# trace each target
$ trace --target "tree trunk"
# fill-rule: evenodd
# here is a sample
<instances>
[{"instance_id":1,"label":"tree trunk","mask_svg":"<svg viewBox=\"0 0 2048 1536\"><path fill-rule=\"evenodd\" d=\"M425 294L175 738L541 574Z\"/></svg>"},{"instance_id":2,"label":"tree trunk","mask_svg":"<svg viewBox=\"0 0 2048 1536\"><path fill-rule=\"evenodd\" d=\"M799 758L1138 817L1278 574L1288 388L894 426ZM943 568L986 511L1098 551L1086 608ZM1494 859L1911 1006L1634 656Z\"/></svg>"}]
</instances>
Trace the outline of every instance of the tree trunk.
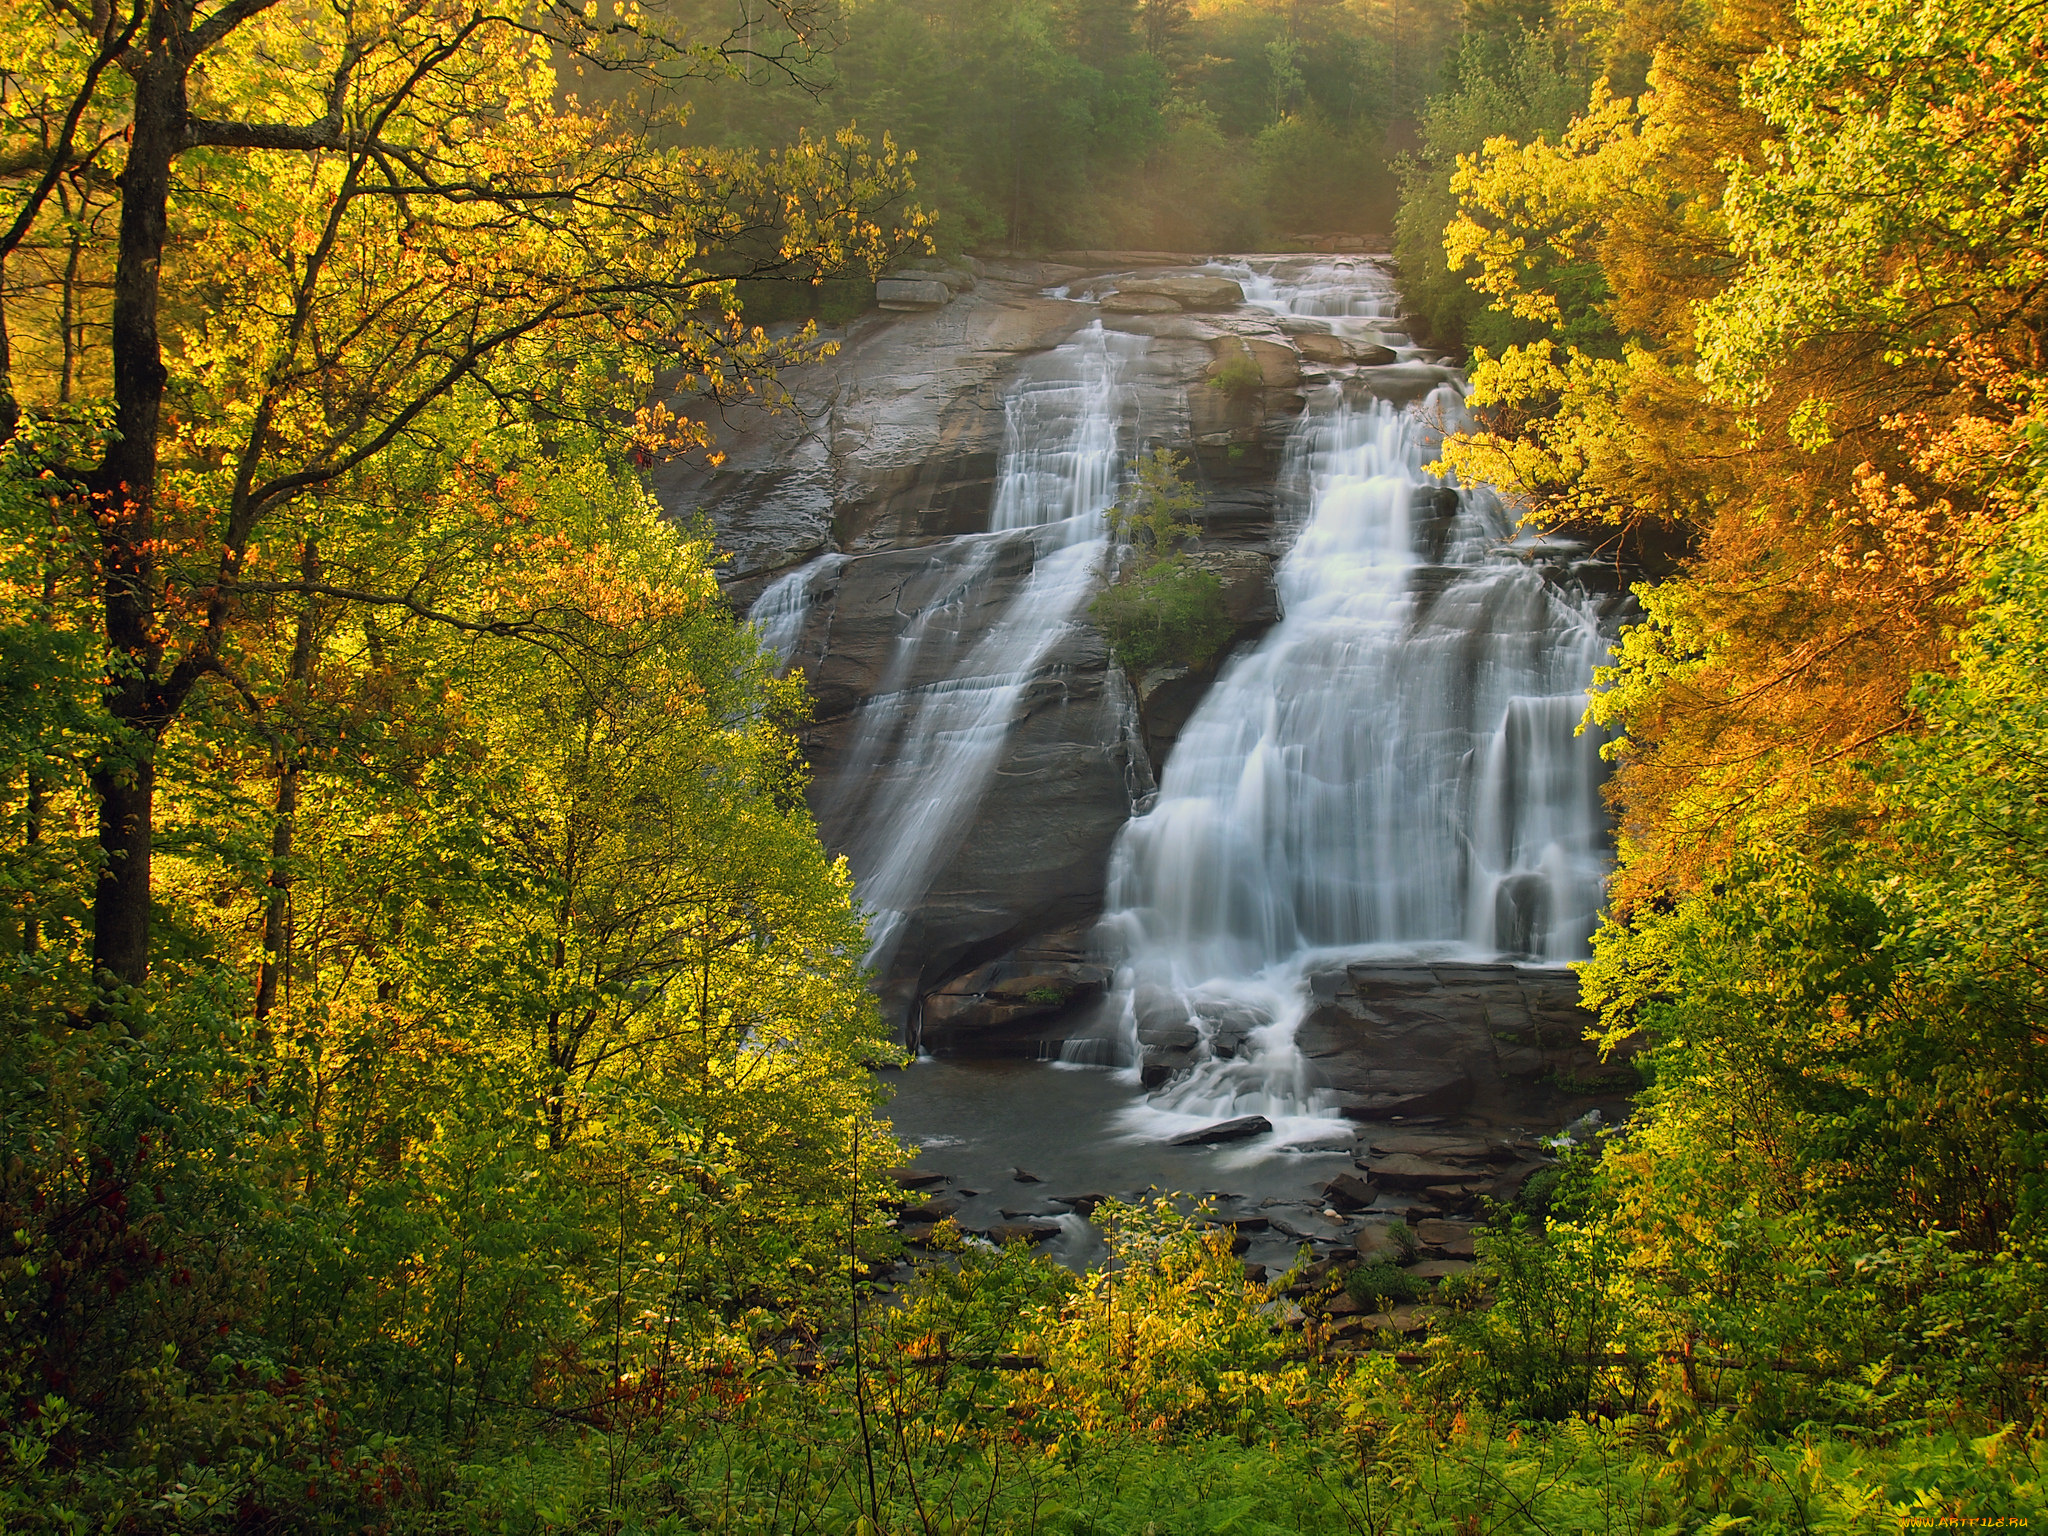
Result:
<instances>
[{"instance_id":1,"label":"tree trunk","mask_svg":"<svg viewBox=\"0 0 2048 1536\"><path fill-rule=\"evenodd\" d=\"M0 444L10 443L19 427L19 408L14 390L11 368L11 345L4 304L0 304ZM4 262L0 262L0 294L5 292Z\"/></svg>"},{"instance_id":2,"label":"tree trunk","mask_svg":"<svg viewBox=\"0 0 2048 1536\"><path fill-rule=\"evenodd\" d=\"M28 868L34 881L41 878L38 857L43 843L51 789L51 777L40 768L32 767L27 775L25 842ZM54 546L45 558L38 620L47 627L53 623L57 582L56 552ZM41 949L42 930L32 891L22 929L22 951L31 955Z\"/></svg>"},{"instance_id":3,"label":"tree trunk","mask_svg":"<svg viewBox=\"0 0 2048 1536\"><path fill-rule=\"evenodd\" d=\"M100 527L105 629L109 666L103 700L118 729L92 768L91 782L99 804L99 839L103 857L94 902L93 962L101 985L139 986L147 977L150 938L155 752L164 721L157 695L162 646L157 624L153 505L161 406L167 378L157 330L161 259L167 238L170 175L187 119L186 71L173 18L159 7L134 77L133 139L120 181L122 199L110 334L115 406L113 436L94 481Z\"/></svg>"},{"instance_id":4,"label":"tree trunk","mask_svg":"<svg viewBox=\"0 0 2048 1536\"><path fill-rule=\"evenodd\" d=\"M43 775L31 769L27 785L26 826L26 849L29 870L39 872L37 857L41 850L48 805L47 783ZM25 954L36 954L41 949L42 929L32 894L22 923L21 946Z\"/></svg>"},{"instance_id":5,"label":"tree trunk","mask_svg":"<svg viewBox=\"0 0 2048 1536\"><path fill-rule=\"evenodd\" d=\"M259 1031L274 1008L282 969L289 962L286 927L293 876L291 870L300 777L297 723L287 720L279 730L275 755L278 775L268 887L261 939L262 956L253 1013ZM316 643L316 599L309 593L298 621L288 674L287 705L297 703L303 696ZM320 569L316 543L309 537L302 553L301 572L308 584L319 581Z\"/></svg>"}]
</instances>

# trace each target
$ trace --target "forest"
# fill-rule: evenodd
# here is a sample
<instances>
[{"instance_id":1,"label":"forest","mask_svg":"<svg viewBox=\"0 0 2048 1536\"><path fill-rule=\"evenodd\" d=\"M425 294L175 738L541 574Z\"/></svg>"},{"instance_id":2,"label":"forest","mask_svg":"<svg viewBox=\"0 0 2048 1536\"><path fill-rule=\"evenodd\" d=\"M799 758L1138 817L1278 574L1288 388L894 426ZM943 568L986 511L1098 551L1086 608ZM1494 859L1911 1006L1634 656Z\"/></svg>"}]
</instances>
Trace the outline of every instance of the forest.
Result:
<instances>
[{"instance_id":1,"label":"forest","mask_svg":"<svg viewBox=\"0 0 2048 1536\"><path fill-rule=\"evenodd\" d=\"M1564 1533L2036 1528L2048 1518L2048 64L2048 13L1998 0L937 0L4 0L0 56L0 1530L30 1532ZM1249 1279L1225 1224L1170 1198L1100 1204L1111 1260L1085 1273L954 1230L907 1256L890 1093L906 1055L868 983L863 909L806 804L805 689L731 612L709 526L661 513L648 466L716 450L698 403L769 406L905 258L1074 249L1281 250L1339 233L1392 253L1417 332L1469 366L1475 427L1444 442L1440 473L1498 486L1525 519L1656 567L1586 706L1607 741L1617 860L1582 985L1604 1047L1640 1073L1633 1109L1495 1208L1422 1339L1334 1326L1410 1294L1386 1262Z\"/></svg>"}]
</instances>

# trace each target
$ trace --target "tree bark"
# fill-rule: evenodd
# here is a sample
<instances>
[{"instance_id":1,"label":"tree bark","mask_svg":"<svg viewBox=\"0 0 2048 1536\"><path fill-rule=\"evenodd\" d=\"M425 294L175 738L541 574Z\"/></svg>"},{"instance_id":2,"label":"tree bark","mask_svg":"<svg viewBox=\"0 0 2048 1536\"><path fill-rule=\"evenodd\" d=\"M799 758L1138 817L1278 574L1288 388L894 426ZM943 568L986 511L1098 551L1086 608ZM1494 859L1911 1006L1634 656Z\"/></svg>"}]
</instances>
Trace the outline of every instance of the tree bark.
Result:
<instances>
[{"instance_id":1,"label":"tree bark","mask_svg":"<svg viewBox=\"0 0 2048 1536\"><path fill-rule=\"evenodd\" d=\"M11 368L11 347L4 300L5 287L4 258L0 258L0 443L10 442L18 429L20 412L13 384Z\"/></svg>"},{"instance_id":2,"label":"tree bark","mask_svg":"<svg viewBox=\"0 0 2048 1536\"><path fill-rule=\"evenodd\" d=\"M103 859L94 901L93 964L101 985L138 986L146 979L149 959L155 752L164 723L156 689L162 646L157 619L154 500L161 408L167 378L157 328L161 260L167 238L171 169L187 124L187 60L182 32L168 6L154 7L144 51L131 72L134 82L133 137L120 183L122 198L110 333L116 430L93 481L100 527L107 671L102 697L118 731L93 766L90 779L99 805L98 834Z\"/></svg>"}]
</instances>

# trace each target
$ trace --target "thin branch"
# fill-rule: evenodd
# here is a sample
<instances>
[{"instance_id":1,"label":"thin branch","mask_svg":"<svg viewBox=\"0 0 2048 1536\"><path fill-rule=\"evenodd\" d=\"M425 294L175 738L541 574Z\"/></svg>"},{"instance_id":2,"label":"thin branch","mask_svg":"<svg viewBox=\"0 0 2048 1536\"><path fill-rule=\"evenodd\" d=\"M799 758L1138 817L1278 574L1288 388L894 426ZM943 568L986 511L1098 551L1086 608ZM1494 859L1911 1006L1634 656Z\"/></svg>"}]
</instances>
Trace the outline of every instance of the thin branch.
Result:
<instances>
[{"instance_id":1,"label":"thin branch","mask_svg":"<svg viewBox=\"0 0 2048 1536\"><path fill-rule=\"evenodd\" d=\"M214 15L190 30L183 40L194 58L204 54L242 24L276 5L279 0L230 0Z\"/></svg>"},{"instance_id":2,"label":"thin branch","mask_svg":"<svg viewBox=\"0 0 2048 1536\"><path fill-rule=\"evenodd\" d=\"M370 606L402 608L416 616L464 632L503 638L518 638L544 634L572 640L569 630L546 625L538 615L517 619L469 619L431 607L412 594L383 593L318 581L236 581L225 584L237 593L317 595ZM594 648L578 641L578 649Z\"/></svg>"},{"instance_id":3,"label":"thin branch","mask_svg":"<svg viewBox=\"0 0 2048 1536\"><path fill-rule=\"evenodd\" d=\"M110 10L107 23L109 31L104 36L70 107L41 179L28 197L12 225L0 238L0 263L22 242L47 198L72 161L72 147L79 122L95 94L99 77L120 57L140 27L148 7L139 0L126 25L118 34L113 34L114 17Z\"/></svg>"}]
</instances>

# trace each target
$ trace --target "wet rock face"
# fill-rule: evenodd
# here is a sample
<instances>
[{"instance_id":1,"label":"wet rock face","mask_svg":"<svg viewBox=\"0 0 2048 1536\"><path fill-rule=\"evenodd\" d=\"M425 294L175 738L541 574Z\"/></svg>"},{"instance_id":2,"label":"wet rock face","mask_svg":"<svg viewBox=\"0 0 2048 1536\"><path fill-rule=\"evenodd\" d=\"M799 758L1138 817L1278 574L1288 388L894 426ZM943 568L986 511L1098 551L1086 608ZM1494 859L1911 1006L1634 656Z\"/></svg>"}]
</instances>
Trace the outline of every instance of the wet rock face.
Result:
<instances>
[{"instance_id":1,"label":"wet rock face","mask_svg":"<svg viewBox=\"0 0 2048 1536\"><path fill-rule=\"evenodd\" d=\"M1578 977L1569 969L1502 964L1438 963L1405 965L1356 966L1315 978L1316 1004L1300 1027L1296 1042L1336 1106L1352 1120L1381 1124L1421 1117L1553 1118L1578 1095L1627 1095L1635 1072L1623 1058L1604 1061L1583 1036L1596 1018L1580 1005ZM1389 1145L1391 1155L1423 1157L1431 1147Z\"/></svg>"},{"instance_id":2,"label":"wet rock face","mask_svg":"<svg viewBox=\"0 0 2048 1536\"><path fill-rule=\"evenodd\" d=\"M993 783L952 848L940 860L884 979L884 1000L908 1018L920 993L941 992L946 998L927 1014L927 1043L937 1048L981 1028L1005 1036L1067 1012L1102 991L1098 967L1043 972L1035 954L1010 955L1015 946L1093 921L1100 912L1104 851L1151 782L1149 765L1127 722L1122 682L1099 635L1087 628L1062 650L1056 674L1033 681L1018 697ZM899 608L943 579L926 550L893 551L849 562L831 598L816 608L798 662L811 666L817 714L804 739L815 771L813 802L827 846L853 852L857 872L872 849L873 806L915 800L923 767L871 734L874 721L857 710L884 683L903 690L946 686L947 648L922 657L931 671L891 678ZM1029 573L1028 545L1004 556L1015 564L961 593L949 621L961 625L961 646L971 646L977 622L1013 602ZM1044 1007L992 983L1041 973L1054 977L1041 985L1066 989L1055 1007ZM994 990L997 1000L962 1009L954 1000ZM979 971L1000 955L1013 970L981 976Z\"/></svg>"},{"instance_id":3,"label":"wet rock face","mask_svg":"<svg viewBox=\"0 0 2048 1536\"><path fill-rule=\"evenodd\" d=\"M1213 668L1194 670L1184 666L1174 665L1152 669L1139 680L1137 689L1139 714L1147 756L1155 779L1163 768L1165 759L1213 681Z\"/></svg>"},{"instance_id":4,"label":"wet rock face","mask_svg":"<svg viewBox=\"0 0 2048 1536\"><path fill-rule=\"evenodd\" d=\"M1362 375L1378 355L1330 336L1326 322L1300 323L1243 307L1240 286L1174 254L1076 252L1069 264L1000 260L964 272L909 265L884 279L907 310L867 314L840 333L838 356L784 375L795 409L778 417L744 407L713 418L723 466L661 469L655 489L678 517L704 511L729 559L726 591L742 613L783 574L807 572L798 602L781 599L792 633L785 653L809 680L814 709L804 740L813 771L812 801L828 846L848 853L859 876L871 869L877 805L915 802L920 786L869 701L940 693L976 669L975 647L1030 588L1046 546L989 536L1003 468L1008 401L1048 369L1053 352L1098 321L1126 345L1121 452L1160 443L1184 454L1203 497L1191 562L1217 576L1240 645L1275 623L1276 505L1290 431L1309 388L1339 362ZM994 776L968 824L949 834L920 901L904 917L882 984L887 1005L938 1049L1036 1053L1076 1030L1101 996L1100 963L1081 937L1101 911L1108 850L1122 824L1155 792L1158 773L1215 674L1174 669L1127 681L1087 618L1086 602L1016 695ZM1414 1099L1455 1089L1383 1079L1360 1091ZM1220 364L1236 357L1257 364L1257 381L1212 388ZM1444 372L1413 365L1431 384Z\"/></svg>"},{"instance_id":5,"label":"wet rock face","mask_svg":"<svg viewBox=\"0 0 2048 1536\"><path fill-rule=\"evenodd\" d=\"M678 516L705 511L730 559L726 590L742 612L784 572L811 570L789 658L808 678L815 708L804 741L813 771L813 804L829 847L848 852L860 875L874 806L915 797L914 774L862 705L873 698L946 689L1033 579L1035 554L1028 540L987 552L1011 396L1050 368L1049 354L1092 323L1157 327L1124 349L1127 449L1160 442L1186 453L1204 497L1196 562L1217 576L1240 637L1252 637L1274 620L1274 480L1297 395L1294 356L1268 321L1228 314L1243 298L1237 284L1209 273L1129 274L1143 262L1079 254L1127 275L1097 285L1124 289L1124 303L1097 307L1046 292L1087 276L1086 267L991 261L972 277L908 268L889 275L890 298L928 311L866 315L843 332L838 357L784 376L797 405L782 417L740 409L717 422L723 467L661 470L656 490ZM1103 991L1097 958L1057 953L1099 915L1109 843L1155 785L1155 770L1212 676L1196 675L1144 716L1083 606L1077 623L1018 696L994 781L906 921L884 983L885 1000L939 1049L1036 1050L1074 1028ZM1222 345L1254 350L1274 387L1231 399L1205 382ZM803 564L829 549L842 557L823 566Z\"/></svg>"},{"instance_id":6,"label":"wet rock face","mask_svg":"<svg viewBox=\"0 0 2048 1536\"><path fill-rule=\"evenodd\" d=\"M830 547L851 550L983 529L1003 429L1002 392L1018 360L1051 348L1089 320L1086 309L1039 293L1059 270L1030 265L983 280L959 295L936 274L888 280L930 290L943 307L868 314L824 338L839 344L837 356L782 375L794 406L780 415L746 405L719 408L686 399L677 408L711 425L726 462L715 467L692 461L661 466L652 478L663 507L680 517L707 512L720 548L733 556L725 578L735 585L792 567Z\"/></svg>"}]
</instances>

